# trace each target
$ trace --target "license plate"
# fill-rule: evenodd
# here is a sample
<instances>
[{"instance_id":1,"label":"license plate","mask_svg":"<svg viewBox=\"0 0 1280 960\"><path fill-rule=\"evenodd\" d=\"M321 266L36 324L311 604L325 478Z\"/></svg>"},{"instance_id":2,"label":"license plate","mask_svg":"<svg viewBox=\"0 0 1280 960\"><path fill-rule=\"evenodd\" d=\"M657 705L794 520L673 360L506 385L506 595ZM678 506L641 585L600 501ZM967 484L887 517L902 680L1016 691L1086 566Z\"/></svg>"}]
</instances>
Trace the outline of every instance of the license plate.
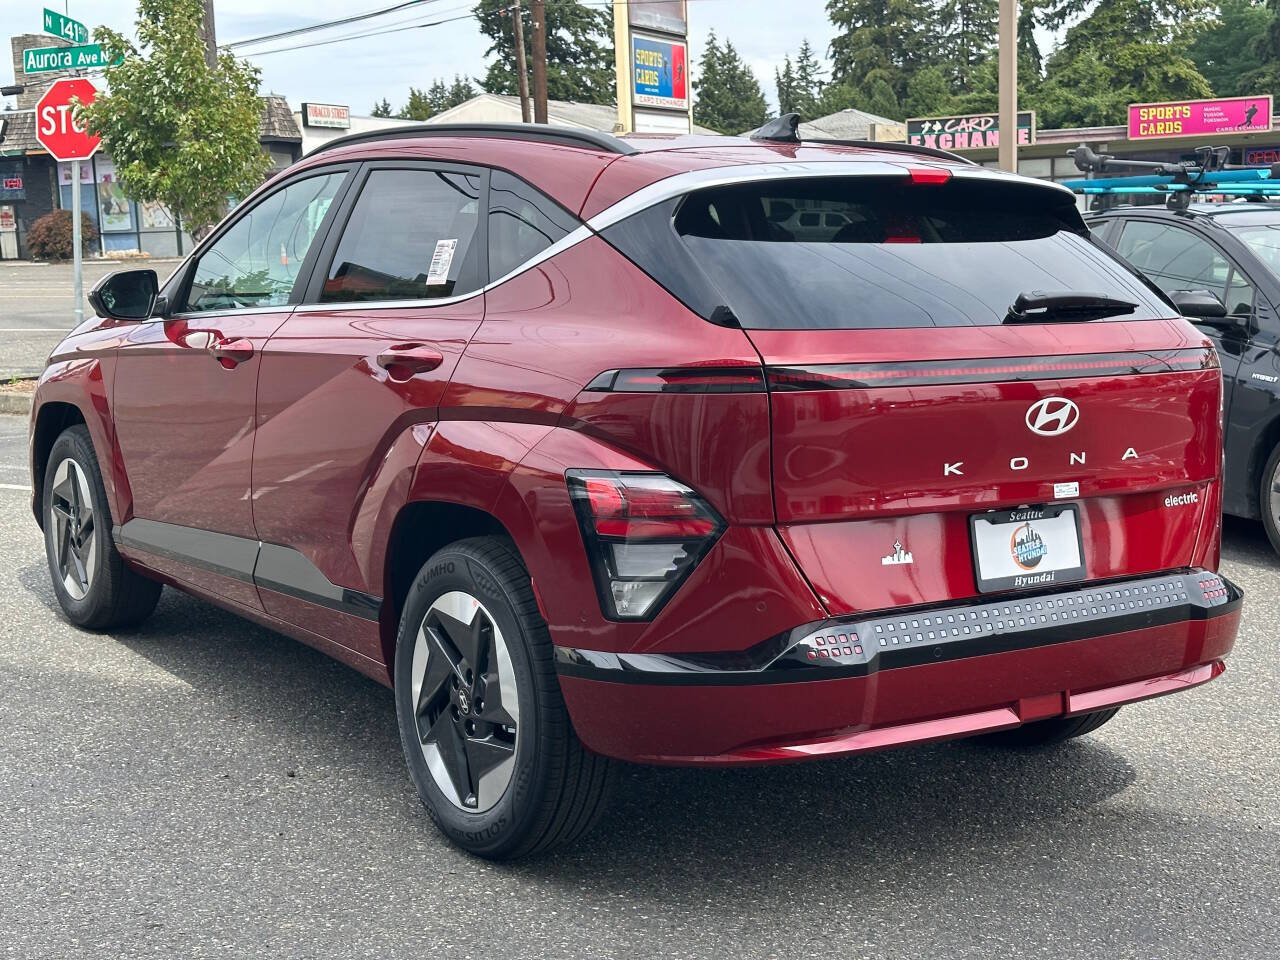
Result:
<instances>
[{"instance_id":1,"label":"license plate","mask_svg":"<svg viewBox=\"0 0 1280 960\"><path fill-rule=\"evenodd\" d=\"M1085 573L1078 509L1074 504L1061 504L975 514L970 517L971 537L978 590L983 593L1078 581L1085 578Z\"/></svg>"}]
</instances>

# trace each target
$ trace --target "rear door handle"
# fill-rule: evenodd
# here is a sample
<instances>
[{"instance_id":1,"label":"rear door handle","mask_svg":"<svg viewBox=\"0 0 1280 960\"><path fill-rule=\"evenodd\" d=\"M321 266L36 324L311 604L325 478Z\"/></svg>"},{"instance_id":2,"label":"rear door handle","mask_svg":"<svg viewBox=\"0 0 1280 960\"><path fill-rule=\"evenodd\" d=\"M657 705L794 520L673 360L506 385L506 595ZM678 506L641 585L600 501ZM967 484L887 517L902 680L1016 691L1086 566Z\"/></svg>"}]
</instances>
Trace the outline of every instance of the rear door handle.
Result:
<instances>
[{"instance_id":1,"label":"rear door handle","mask_svg":"<svg viewBox=\"0 0 1280 960\"><path fill-rule=\"evenodd\" d=\"M377 356L377 364L392 374L393 379L407 379L411 376L428 372L437 368L443 363L443 356L438 350L421 343L404 343L392 345Z\"/></svg>"},{"instance_id":2,"label":"rear door handle","mask_svg":"<svg viewBox=\"0 0 1280 960\"><path fill-rule=\"evenodd\" d=\"M216 339L208 348L212 356L219 361L224 368L231 369L240 363L251 359L254 353L254 348L252 342L246 338Z\"/></svg>"}]
</instances>

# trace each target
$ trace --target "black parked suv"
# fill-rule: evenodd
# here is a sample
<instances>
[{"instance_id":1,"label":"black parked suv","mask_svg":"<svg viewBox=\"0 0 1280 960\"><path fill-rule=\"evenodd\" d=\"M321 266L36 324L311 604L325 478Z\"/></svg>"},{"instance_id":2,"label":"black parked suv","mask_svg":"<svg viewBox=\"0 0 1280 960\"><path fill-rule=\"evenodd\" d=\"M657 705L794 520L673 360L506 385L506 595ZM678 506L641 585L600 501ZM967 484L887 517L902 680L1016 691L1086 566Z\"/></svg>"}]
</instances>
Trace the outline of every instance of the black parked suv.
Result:
<instances>
[{"instance_id":1,"label":"black parked suv","mask_svg":"<svg viewBox=\"0 0 1280 960\"><path fill-rule=\"evenodd\" d=\"M1177 211L1155 206L1120 206L1085 217L1095 235L1166 292L1218 347L1224 379L1226 408L1224 511L1230 514L1262 520L1272 545L1280 552L1280 202L1236 202L1232 203L1196 203ZM1193 291L1207 291L1212 297L1188 295Z\"/></svg>"}]
</instances>

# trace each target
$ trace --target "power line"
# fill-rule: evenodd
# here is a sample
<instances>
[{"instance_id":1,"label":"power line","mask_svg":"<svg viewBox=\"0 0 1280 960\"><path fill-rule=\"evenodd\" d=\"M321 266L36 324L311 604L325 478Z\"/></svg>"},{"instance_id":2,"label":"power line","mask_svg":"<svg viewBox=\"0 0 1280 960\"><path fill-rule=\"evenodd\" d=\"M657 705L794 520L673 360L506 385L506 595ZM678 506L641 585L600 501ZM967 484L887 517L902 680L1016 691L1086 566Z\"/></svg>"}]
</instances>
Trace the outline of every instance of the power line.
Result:
<instances>
[{"instance_id":1,"label":"power line","mask_svg":"<svg viewBox=\"0 0 1280 960\"><path fill-rule=\"evenodd\" d=\"M225 50L272 40L276 40L346 25L388 14L413 6L437 2L439 0L404 0L400 3L335 20L329 21L232 42L222 46Z\"/></svg>"}]
</instances>

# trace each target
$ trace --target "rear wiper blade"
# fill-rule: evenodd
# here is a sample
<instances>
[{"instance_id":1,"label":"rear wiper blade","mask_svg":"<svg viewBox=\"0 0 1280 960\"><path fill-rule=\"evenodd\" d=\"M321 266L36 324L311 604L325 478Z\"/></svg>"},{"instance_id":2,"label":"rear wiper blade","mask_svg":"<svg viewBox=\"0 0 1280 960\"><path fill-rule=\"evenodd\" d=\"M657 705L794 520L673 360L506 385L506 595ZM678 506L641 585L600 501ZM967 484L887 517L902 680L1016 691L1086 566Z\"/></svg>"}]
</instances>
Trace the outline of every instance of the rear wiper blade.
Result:
<instances>
[{"instance_id":1,"label":"rear wiper blade","mask_svg":"<svg viewBox=\"0 0 1280 960\"><path fill-rule=\"evenodd\" d=\"M1072 291L1031 291L1017 296L1003 320L1004 324L1075 322L1133 313L1140 306L1134 302L1114 298L1104 294Z\"/></svg>"}]
</instances>

